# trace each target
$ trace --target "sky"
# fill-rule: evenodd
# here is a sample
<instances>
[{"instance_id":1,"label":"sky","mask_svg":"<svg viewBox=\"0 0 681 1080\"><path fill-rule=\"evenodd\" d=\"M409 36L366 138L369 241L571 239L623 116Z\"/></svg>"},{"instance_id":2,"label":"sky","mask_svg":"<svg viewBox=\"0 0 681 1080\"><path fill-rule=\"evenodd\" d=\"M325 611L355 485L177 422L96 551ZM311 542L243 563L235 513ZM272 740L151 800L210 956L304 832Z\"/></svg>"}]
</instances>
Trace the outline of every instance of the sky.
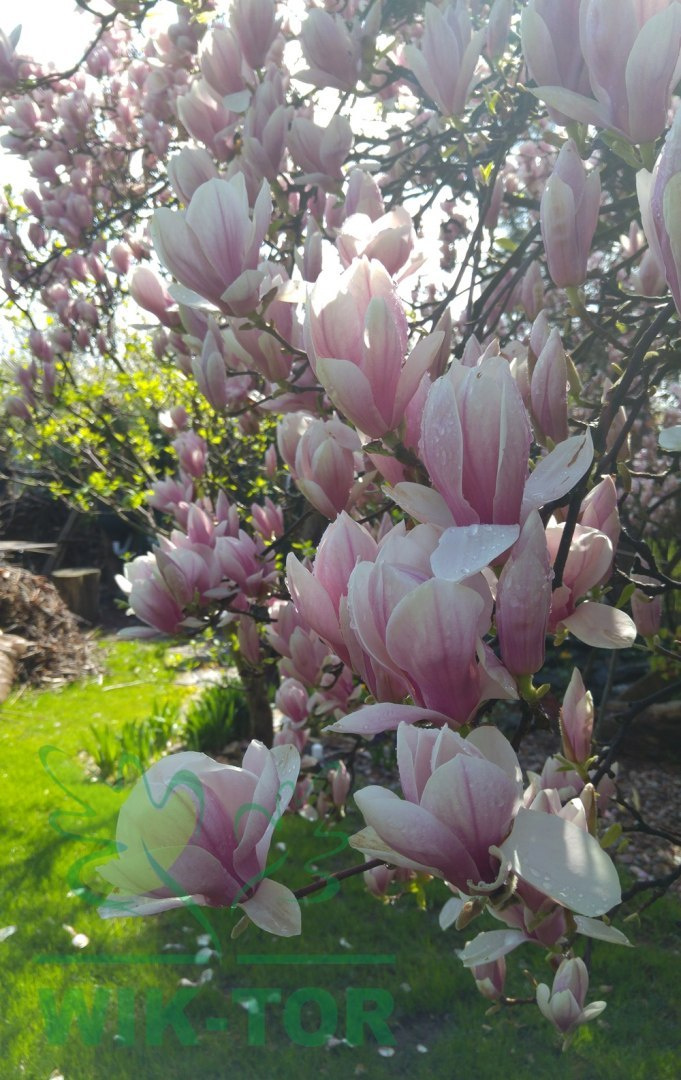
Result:
<instances>
[{"instance_id":1,"label":"sky","mask_svg":"<svg viewBox=\"0 0 681 1080\"><path fill-rule=\"evenodd\" d=\"M9 34L19 24L22 28L17 51L42 63L52 62L58 70L67 70L81 57L96 31L94 21L77 8L73 0L0 0L0 29ZM17 189L23 188L28 180L28 171L25 165L13 155L7 154L0 146L0 184L10 183ZM177 9L169 0L163 0L158 6L159 17L170 22L176 17ZM107 13L111 8L105 0L92 0L92 8Z\"/></svg>"},{"instance_id":2,"label":"sky","mask_svg":"<svg viewBox=\"0 0 681 1080\"><path fill-rule=\"evenodd\" d=\"M32 56L39 61L46 62L51 61L60 67L67 68L79 58L91 37L92 23L76 6L73 0L0 0L0 28L7 34L17 25L22 24L22 33L18 51ZM160 16L176 15L175 5L168 2L159 4ZM93 0L91 7L104 13L110 12L110 5L104 0Z\"/></svg>"},{"instance_id":3,"label":"sky","mask_svg":"<svg viewBox=\"0 0 681 1080\"><path fill-rule=\"evenodd\" d=\"M22 32L18 48L20 52L34 57L41 62L51 61L65 68L74 63L87 44L92 25L88 19L77 13L73 0L3 0L0 4L0 28L7 34L17 25L22 24Z\"/></svg>"}]
</instances>

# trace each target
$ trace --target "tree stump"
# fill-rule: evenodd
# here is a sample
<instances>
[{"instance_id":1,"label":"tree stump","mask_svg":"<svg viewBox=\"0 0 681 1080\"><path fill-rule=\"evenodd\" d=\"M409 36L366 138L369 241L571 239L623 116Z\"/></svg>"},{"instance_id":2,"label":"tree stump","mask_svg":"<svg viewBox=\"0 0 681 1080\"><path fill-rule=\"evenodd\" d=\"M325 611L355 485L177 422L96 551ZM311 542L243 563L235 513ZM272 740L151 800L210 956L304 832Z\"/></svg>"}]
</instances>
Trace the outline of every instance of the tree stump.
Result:
<instances>
[{"instance_id":1,"label":"tree stump","mask_svg":"<svg viewBox=\"0 0 681 1080\"><path fill-rule=\"evenodd\" d=\"M30 643L18 636L9 634L3 634L0 630L0 704L8 697L16 676L16 661L24 654Z\"/></svg>"},{"instance_id":2,"label":"tree stump","mask_svg":"<svg viewBox=\"0 0 681 1080\"><path fill-rule=\"evenodd\" d=\"M62 599L70 611L93 626L99 621L99 590L101 571L95 568L69 568L53 571L51 578Z\"/></svg>"}]
</instances>

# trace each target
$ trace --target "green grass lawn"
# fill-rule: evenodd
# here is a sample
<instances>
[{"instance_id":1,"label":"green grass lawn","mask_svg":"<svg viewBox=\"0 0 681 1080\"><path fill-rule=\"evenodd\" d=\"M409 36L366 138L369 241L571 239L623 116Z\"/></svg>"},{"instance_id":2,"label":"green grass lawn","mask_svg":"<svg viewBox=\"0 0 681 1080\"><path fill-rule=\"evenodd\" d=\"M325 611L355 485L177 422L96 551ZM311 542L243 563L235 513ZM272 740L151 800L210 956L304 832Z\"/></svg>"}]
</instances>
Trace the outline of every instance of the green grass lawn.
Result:
<instances>
[{"instance_id":1,"label":"green grass lawn","mask_svg":"<svg viewBox=\"0 0 681 1080\"><path fill-rule=\"evenodd\" d=\"M69 1080L158 1080L291 1077L451 1077L461 1080L549 1077L553 1080L674 1080L679 1074L681 905L666 899L655 906L639 925L626 928L637 951L596 944L590 1000L605 998L610 1005L601 1018L580 1033L568 1054L535 1008L521 1007L492 1015L454 953L478 928L462 934L440 931L436 916L448 893L440 882L428 887L428 911L419 910L415 896L404 896L396 906L386 907L366 894L359 878L344 882L335 896L318 894L303 902L303 938L280 940L252 928L234 942L229 937L235 918L230 912L178 911L147 919L101 920L96 910L99 887L92 863L104 861L124 792L88 778L82 753L91 721L118 729L128 720L148 716L155 701L178 692L158 646L119 642L109 649L108 673L102 685L91 683L42 694L26 693L0 710L0 769L2 821L0 927L15 925L18 930L1 943L0 1080L47 1080L53 1072ZM352 811L342 826L318 826L289 814L278 828L271 858L285 859L277 877L294 887L308 884L314 871L341 869L356 860L344 837L362 824ZM510 968L528 967L540 980L551 981L542 951L527 948ZM322 1028L359 1045L313 1046L322 1016ZM518 973L510 980L509 993L528 994L529 983ZM78 950L71 931L86 935L90 943ZM374 1017L374 1032L361 1022L362 1014ZM198 952L212 947L222 954L198 957ZM391 1057L378 1052L392 1039Z\"/></svg>"}]
</instances>

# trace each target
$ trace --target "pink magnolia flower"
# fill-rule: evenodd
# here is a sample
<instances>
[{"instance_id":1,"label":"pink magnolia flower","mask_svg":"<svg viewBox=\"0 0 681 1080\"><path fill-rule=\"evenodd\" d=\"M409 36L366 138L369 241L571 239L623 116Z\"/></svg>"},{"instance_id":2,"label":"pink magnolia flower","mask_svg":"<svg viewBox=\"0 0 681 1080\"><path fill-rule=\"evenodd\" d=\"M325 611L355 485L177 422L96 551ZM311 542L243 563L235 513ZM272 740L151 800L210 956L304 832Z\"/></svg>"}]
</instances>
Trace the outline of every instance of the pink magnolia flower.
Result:
<instances>
[{"instance_id":1,"label":"pink magnolia flower","mask_svg":"<svg viewBox=\"0 0 681 1080\"><path fill-rule=\"evenodd\" d=\"M565 565L562 584L553 591L549 625L550 633L565 628L586 644L602 648L625 648L633 644L636 636L636 628L630 617L624 612L608 605L590 600L578 603L581 598L602 582L612 564L613 553L611 541L603 532L580 525L576 525ZM565 525L552 523L546 528L546 536L552 563L555 563Z\"/></svg>"},{"instance_id":2,"label":"pink magnolia flower","mask_svg":"<svg viewBox=\"0 0 681 1080\"><path fill-rule=\"evenodd\" d=\"M261 643L256 620L246 615L242 615L238 620L237 637L239 652L248 664L255 669L259 668L262 658Z\"/></svg>"},{"instance_id":3,"label":"pink magnolia flower","mask_svg":"<svg viewBox=\"0 0 681 1080\"><path fill-rule=\"evenodd\" d=\"M445 727L438 732L402 724L398 729L397 747L400 782L406 799L402 800L393 792L373 785L355 793L355 800L369 827L351 838L350 845L370 856L384 858L387 863L440 876L467 895L489 896L504 884L511 870L546 896L583 915L596 915L606 913L621 898L618 877L612 862L589 832L557 815L522 808L522 781L517 759L508 741L493 727L478 728L466 740ZM556 849L561 851L561 860L555 860Z\"/></svg>"},{"instance_id":4,"label":"pink magnolia flower","mask_svg":"<svg viewBox=\"0 0 681 1080\"><path fill-rule=\"evenodd\" d=\"M644 231L651 250L664 273L678 311L681 311L681 257L677 240L681 218L681 183L678 178L681 173L681 110L677 110L674 119L652 173L643 170L637 174L637 189ZM674 4L678 10L681 16L681 5Z\"/></svg>"},{"instance_id":5,"label":"pink magnolia flower","mask_svg":"<svg viewBox=\"0 0 681 1080\"><path fill-rule=\"evenodd\" d=\"M286 678L280 683L275 696L275 706L296 726L301 726L307 721L309 714L309 703L308 694L303 684L294 678Z\"/></svg>"},{"instance_id":6,"label":"pink magnolia flower","mask_svg":"<svg viewBox=\"0 0 681 1080\"><path fill-rule=\"evenodd\" d=\"M599 175L596 169L587 174L575 144L570 138L562 147L551 175L542 194L540 209L541 229L550 276L558 287L580 286L586 278L587 263L598 219L601 187Z\"/></svg>"},{"instance_id":7,"label":"pink magnolia flower","mask_svg":"<svg viewBox=\"0 0 681 1080\"><path fill-rule=\"evenodd\" d=\"M177 327L180 323L176 302L168 291L164 283L153 270L145 266L138 266L130 278L130 294L138 305L153 314L164 325L171 328Z\"/></svg>"},{"instance_id":8,"label":"pink magnolia flower","mask_svg":"<svg viewBox=\"0 0 681 1080\"><path fill-rule=\"evenodd\" d=\"M355 472L354 453L362 448L356 431L335 418L327 421L315 420L304 430L296 449L294 471L296 485L308 501L322 514L332 520L347 506Z\"/></svg>"},{"instance_id":9,"label":"pink magnolia flower","mask_svg":"<svg viewBox=\"0 0 681 1080\"><path fill-rule=\"evenodd\" d=\"M546 342L538 356L531 375L530 392L532 412L538 432L538 436L544 444L548 436L555 445L569 437L567 406L567 361L558 330L554 328L550 333Z\"/></svg>"},{"instance_id":10,"label":"pink magnolia flower","mask_svg":"<svg viewBox=\"0 0 681 1080\"><path fill-rule=\"evenodd\" d=\"M218 177L218 171L211 157L206 150L200 147L184 147L169 159L167 168L170 182L176 194L183 203L188 206L194 193L203 183Z\"/></svg>"},{"instance_id":11,"label":"pink magnolia flower","mask_svg":"<svg viewBox=\"0 0 681 1080\"><path fill-rule=\"evenodd\" d=\"M384 214L384 204L380 188L375 178L368 173L356 167L349 173L345 195L345 201L342 206L343 220L352 215L359 213L367 215L374 222ZM328 225L332 224L329 220Z\"/></svg>"},{"instance_id":12,"label":"pink magnolia flower","mask_svg":"<svg viewBox=\"0 0 681 1080\"><path fill-rule=\"evenodd\" d=\"M538 260L533 260L523 277L519 291L518 298L524 309L528 319L535 321L544 307L545 295L540 266Z\"/></svg>"},{"instance_id":13,"label":"pink magnolia flower","mask_svg":"<svg viewBox=\"0 0 681 1080\"><path fill-rule=\"evenodd\" d=\"M631 609L637 631L642 637L651 637L659 632L662 618L662 606L663 598L661 594L650 596L640 589L636 589L631 597ZM644 575L636 575L636 581L643 585L659 585L658 581Z\"/></svg>"},{"instance_id":14,"label":"pink magnolia flower","mask_svg":"<svg viewBox=\"0 0 681 1080\"><path fill-rule=\"evenodd\" d=\"M516 524L520 519L520 510L527 478L529 454L532 437L526 409L507 362L499 356L488 356L479 366L470 368L455 362L447 374L436 380L429 392L422 418L420 453L435 489L442 497L451 516L449 523L464 525L479 523Z\"/></svg>"},{"instance_id":15,"label":"pink magnolia flower","mask_svg":"<svg viewBox=\"0 0 681 1080\"><path fill-rule=\"evenodd\" d=\"M351 126L345 118L336 114L326 125L322 126L316 124L308 118L301 116L295 118L288 133L288 145L294 163L304 171L300 182L320 185L326 189L335 188L342 177L341 169L352 147L353 138Z\"/></svg>"},{"instance_id":16,"label":"pink magnolia flower","mask_svg":"<svg viewBox=\"0 0 681 1080\"><path fill-rule=\"evenodd\" d=\"M274 552L264 553L264 546L260 537L253 538L243 531L239 529L238 536L219 536L215 543L215 554L223 578L235 584L240 592L246 597L259 600L276 579L277 574L274 564Z\"/></svg>"},{"instance_id":17,"label":"pink magnolia flower","mask_svg":"<svg viewBox=\"0 0 681 1080\"><path fill-rule=\"evenodd\" d=\"M365 560L372 561L376 557L377 545L371 534L342 511L333 524L328 527L318 547L312 571L305 568L292 553L288 556L286 565L287 585L297 610L309 627L315 630L345 662L350 659L341 631L340 618L341 599L347 595L349 577L357 562Z\"/></svg>"},{"instance_id":18,"label":"pink magnolia flower","mask_svg":"<svg viewBox=\"0 0 681 1080\"><path fill-rule=\"evenodd\" d=\"M496 621L502 659L507 670L516 675L534 674L543 666L545 654L545 641L551 604L551 584L552 574L544 527L537 511L533 511L528 517L499 578L496 601Z\"/></svg>"},{"instance_id":19,"label":"pink magnolia flower","mask_svg":"<svg viewBox=\"0 0 681 1080\"><path fill-rule=\"evenodd\" d=\"M345 805L352 783L352 778L344 762L340 761L335 769L330 769L328 773L328 779L331 785L331 792L333 803L336 808L340 808Z\"/></svg>"},{"instance_id":20,"label":"pink magnolia flower","mask_svg":"<svg viewBox=\"0 0 681 1080\"><path fill-rule=\"evenodd\" d=\"M580 509L579 524L602 531L609 539L615 552L617 548L621 530L618 507L618 496L616 486L611 476L606 476L599 483L595 485L582 502Z\"/></svg>"},{"instance_id":21,"label":"pink magnolia flower","mask_svg":"<svg viewBox=\"0 0 681 1080\"><path fill-rule=\"evenodd\" d=\"M594 717L593 699L591 693L586 690L579 670L575 668L564 697L560 717L560 726L563 753L566 758L576 764L583 764L590 756ZM567 779L566 774L563 779Z\"/></svg>"},{"instance_id":22,"label":"pink magnolia flower","mask_svg":"<svg viewBox=\"0 0 681 1080\"><path fill-rule=\"evenodd\" d=\"M228 314L245 314L257 306L262 275L257 269L260 246L270 223L271 202L268 184L263 182L251 217L243 175L237 174L229 180L211 179L194 190L187 210L179 213L163 207L155 212L151 229L156 249L160 259L181 284L192 292L182 298L184 302L195 303L207 300Z\"/></svg>"},{"instance_id":23,"label":"pink magnolia flower","mask_svg":"<svg viewBox=\"0 0 681 1080\"><path fill-rule=\"evenodd\" d=\"M253 522L253 526L265 543L269 543L274 539L283 535L284 531L284 516L282 507L274 504L270 498L266 496L263 505L251 503L251 511Z\"/></svg>"},{"instance_id":24,"label":"pink magnolia flower","mask_svg":"<svg viewBox=\"0 0 681 1080\"><path fill-rule=\"evenodd\" d=\"M506 972L506 962L504 956L494 961L472 967L472 973L478 990L488 1001L496 1001L503 996Z\"/></svg>"},{"instance_id":25,"label":"pink magnolia flower","mask_svg":"<svg viewBox=\"0 0 681 1080\"><path fill-rule=\"evenodd\" d=\"M419 46L407 45L405 49L406 63L426 93L430 96L444 116L458 116L464 111L469 94L474 84L474 73L485 39L485 30L472 31L470 17L466 4L460 0L455 4L449 2L443 10L430 3L425 4L425 29Z\"/></svg>"},{"instance_id":26,"label":"pink magnolia flower","mask_svg":"<svg viewBox=\"0 0 681 1080\"><path fill-rule=\"evenodd\" d=\"M601 1014L607 1006L605 1001L597 1001L584 1008L589 982L588 973L585 963L579 958L570 958L562 961L555 974L551 990L546 984L537 985L536 998L540 1010L546 1019L550 1021L560 1034L569 1035L580 1026Z\"/></svg>"},{"instance_id":27,"label":"pink magnolia flower","mask_svg":"<svg viewBox=\"0 0 681 1080\"><path fill-rule=\"evenodd\" d=\"M336 243L343 265L347 268L354 259L363 256L380 261L391 276L395 276L410 260L416 239L410 214L403 206L395 209L373 221L365 214L354 214L346 218L336 239Z\"/></svg>"},{"instance_id":28,"label":"pink magnolia flower","mask_svg":"<svg viewBox=\"0 0 681 1080\"><path fill-rule=\"evenodd\" d=\"M205 473L208 449L205 439L191 431L184 431L174 440L172 444L178 456L180 467L187 476L199 478Z\"/></svg>"},{"instance_id":29,"label":"pink magnolia flower","mask_svg":"<svg viewBox=\"0 0 681 1080\"><path fill-rule=\"evenodd\" d=\"M238 40L247 63L254 69L261 68L264 64L269 50L276 38L279 30L274 0L235 0L231 12L231 26Z\"/></svg>"},{"instance_id":30,"label":"pink magnolia flower","mask_svg":"<svg viewBox=\"0 0 681 1080\"><path fill-rule=\"evenodd\" d=\"M314 7L308 14L301 28L300 41L304 57L309 66L306 70L297 73L296 78L319 87L331 87L341 90L353 90L361 72L362 52L362 41L357 24L351 30L341 17Z\"/></svg>"},{"instance_id":31,"label":"pink magnolia flower","mask_svg":"<svg viewBox=\"0 0 681 1080\"><path fill-rule=\"evenodd\" d=\"M631 143L651 143L664 131L671 93L681 74L681 9L675 0L582 0L579 12L579 43L586 66L593 98L561 85L541 85L536 92L538 97L573 120L613 130ZM541 47L541 40L535 39L535 48Z\"/></svg>"},{"instance_id":32,"label":"pink magnolia flower","mask_svg":"<svg viewBox=\"0 0 681 1080\"><path fill-rule=\"evenodd\" d=\"M16 50L20 37L22 28L19 24L11 33L6 34L0 29L0 88L7 89L12 89L17 81L22 58L17 54Z\"/></svg>"},{"instance_id":33,"label":"pink magnolia flower","mask_svg":"<svg viewBox=\"0 0 681 1080\"><path fill-rule=\"evenodd\" d=\"M200 79L193 82L188 92L177 98L176 107L178 118L193 138L208 148L218 160L226 160L231 142L234 122L238 116L231 112L220 95L216 94L205 80Z\"/></svg>"},{"instance_id":34,"label":"pink magnolia flower","mask_svg":"<svg viewBox=\"0 0 681 1080\"><path fill-rule=\"evenodd\" d=\"M339 278L335 273L323 273L312 290L305 325L306 347L314 372L336 407L363 432L372 437L379 437L396 428L404 417L407 406L434 357L442 340L441 332L432 334L418 343L406 359L407 341L407 321L390 276L381 263L363 258L355 261Z\"/></svg>"},{"instance_id":35,"label":"pink magnolia flower","mask_svg":"<svg viewBox=\"0 0 681 1080\"><path fill-rule=\"evenodd\" d=\"M274 829L292 797L300 767L299 753L291 746L269 749L253 740L247 750L241 768L215 762L203 754L187 752L168 756L155 763L138 782L120 811L117 827L118 858L99 867L99 874L115 887L99 911L103 918L151 914L188 905L238 908L261 928L276 935L289 936L300 933L300 908L292 891L266 876L266 861Z\"/></svg>"},{"instance_id":36,"label":"pink magnolia flower","mask_svg":"<svg viewBox=\"0 0 681 1080\"><path fill-rule=\"evenodd\" d=\"M384 865L364 871L363 879L367 889L372 895L379 899L383 899L387 897L390 886L394 881L404 881L413 876L411 871L388 867ZM366 861L369 861L369 857L365 856Z\"/></svg>"},{"instance_id":37,"label":"pink magnolia flower","mask_svg":"<svg viewBox=\"0 0 681 1080\"><path fill-rule=\"evenodd\" d=\"M124 566L124 574L117 577L117 584L127 594L130 611L150 627L161 633L173 634L178 632L184 616L183 605L172 593L158 571L155 557L151 555L138 557Z\"/></svg>"},{"instance_id":38,"label":"pink magnolia flower","mask_svg":"<svg viewBox=\"0 0 681 1080\"><path fill-rule=\"evenodd\" d=\"M378 561L374 564L362 563L354 570L349 582L348 601L351 623L362 646L375 662L405 681L416 706L424 708L457 727L466 721L486 697L514 696L493 677L499 672L487 668L488 657L480 638L488 630L491 616L491 596L485 581L473 579L464 584L435 579L422 580L408 567L391 565L390 561ZM369 719L364 708L334 725L333 730L360 730ZM389 705L378 731L397 726L388 722ZM414 721L419 715L419 709L414 708Z\"/></svg>"},{"instance_id":39,"label":"pink magnolia flower","mask_svg":"<svg viewBox=\"0 0 681 1080\"><path fill-rule=\"evenodd\" d=\"M590 91L589 79L580 43L579 28L579 17L581 0L529 0L521 15L521 32L523 55L532 79L541 87L559 87L583 95L588 95ZM549 112L558 123L565 123L568 119L556 108L550 108Z\"/></svg>"},{"instance_id":40,"label":"pink magnolia flower","mask_svg":"<svg viewBox=\"0 0 681 1080\"><path fill-rule=\"evenodd\" d=\"M221 96L225 96L238 93L244 89L246 85L243 75L243 51L239 40L232 30L220 25L213 25L210 32L203 41L200 52L200 66L203 77L213 90Z\"/></svg>"}]
</instances>

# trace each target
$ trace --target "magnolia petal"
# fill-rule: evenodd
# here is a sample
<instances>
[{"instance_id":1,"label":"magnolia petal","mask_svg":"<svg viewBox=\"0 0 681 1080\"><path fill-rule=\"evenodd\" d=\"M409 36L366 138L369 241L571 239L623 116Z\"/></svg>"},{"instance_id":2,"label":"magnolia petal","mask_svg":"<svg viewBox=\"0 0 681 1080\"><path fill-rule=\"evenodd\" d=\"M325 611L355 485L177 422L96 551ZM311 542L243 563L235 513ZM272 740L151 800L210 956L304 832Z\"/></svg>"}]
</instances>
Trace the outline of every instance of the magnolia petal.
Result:
<instances>
[{"instance_id":1,"label":"magnolia petal","mask_svg":"<svg viewBox=\"0 0 681 1080\"><path fill-rule=\"evenodd\" d=\"M439 877L447 877L448 881L458 876L454 868L460 864L466 877L475 876L475 865L453 832L423 807L400 799L392 792L375 785L362 789L354 794L354 799L365 820L394 851L420 865L422 869L437 867L432 872Z\"/></svg>"},{"instance_id":2,"label":"magnolia petal","mask_svg":"<svg viewBox=\"0 0 681 1080\"><path fill-rule=\"evenodd\" d=\"M323 730L328 731L361 735L368 738L386 731L396 730L401 722L411 724L421 721L428 721L439 728L452 722L444 713L412 705L404 705L387 702L366 706L342 718Z\"/></svg>"},{"instance_id":3,"label":"magnolia petal","mask_svg":"<svg viewBox=\"0 0 681 1080\"><path fill-rule=\"evenodd\" d=\"M196 896L184 897L173 897L162 899L151 899L146 896L131 895L120 893L113 893L97 909L99 916L104 919L153 915L178 908L192 905L199 906L205 906L205 898Z\"/></svg>"},{"instance_id":4,"label":"magnolia petal","mask_svg":"<svg viewBox=\"0 0 681 1080\"><path fill-rule=\"evenodd\" d=\"M425 871L437 877L442 877L441 871L435 868L427 867L422 863L414 861L400 854L383 841L373 827L368 827L349 837L349 845L372 859L377 858L392 866L400 867L421 872Z\"/></svg>"},{"instance_id":5,"label":"magnolia petal","mask_svg":"<svg viewBox=\"0 0 681 1080\"><path fill-rule=\"evenodd\" d=\"M431 365L444 339L444 332L436 331L418 342L408 356L399 378L395 411L396 416L401 419L407 406L415 394L420 381Z\"/></svg>"},{"instance_id":6,"label":"magnolia petal","mask_svg":"<svg viewBox=\"0 0 681 1080\"><path fill-rule=\"evenodd\" d=\"M466 943L464 949L459 950L457 954L465 967L470 968L486 963L492 962L504 956L525 942L527 938L523 931L508 929L488 931L479 934L471 941Z\"/></svg>"},{"instance_id":7,"label":"magnolia petal","mask_svg":"<svg viewBox=\"0 0 681 1080\"><path fill-rule=\"evenodd\" d=\"M343 415L367 435L373 438L381 438L389 429L389 424L382 416L375 403L372 386L366 374L350 360L338 358L317 357L316 366L317 377L335 406Z\"/></svg>"},{"instance_id":8,"label":"magnolia petal","mask_svg":"<svg viewBox=\"0 0 681 1080\"><path fill-rule=\"evenodd\" d=\"M676 453L681 452L681 425L675 425L664 429L660 433L658 439L658 444L661 449L669 453Z\"/></svg>"},{"instance_id":9,"label":"magnolia petal","mask_svg":"<svg viewBox=\"0 0 681 1080\"><path fill-rule=\"evenodd\" d=\"M269 751L274 760L280 783L277 795L278 807L278 817L288 804L293 794L300 770L301 762L300 755L296 747L292 745L282 745L274 747Z\"/></svg>"},{"instance_id":10,"label":"magnolia petal","mask_svg":"<svg viewBox=\"0 0 681 1080\"><path fill-rule=\"evenodd\" d=\"M519 803L519 795L515 783L493 763L483 758L460 753L437 768L427 781L421 796L420 805L441 823L448 823L479 868L489 861L488 854L498 838L506 836ZM469 876L476 885L481 880L475 869ZM504 851L504 861L508 861L508 853Z\"/></svg>"},{"instance_id":11,"label":"magnolia petal","mask_svg":"<svg viewBox=\"0 0 681 1080\"><path fill-rule=\"evenodd\" d=\"M164 635L159 631L151 627L141 626L126 627L116 632L116 637L125 640L135 640L160 638Z\"/></svg>"},{"instance_id":12,"label":"magnolia petal","mask_svg":"<svg viewBox=\"0 0 681 1080\"><path fill-rule=\"evenodd\" d=\"M415 520L424 523L429 523L446 529L454 524L453 517L443 497L435 490L419 484L406 481L385 489L386 495Z\"/></svg>"},{"instance_id":13,"label":"magnolia petal","mask_svg":"<svg viewBox=\"0 0 681 1080\"><path fill-rule=\"evenodd\" d=\"M563 620L563 624L573 635L586 644L598 648L618 649L630 647L635 641L637 634L635 623L625 612L607 605L590 601L585 601L577 607L574 613Z\"/></svg>"},{"instance_id":14,"label":"magnolia petal","mask_svg":"<svg viewBox=\"0 0 681 1080\"><path fill-rule=\"evenodd\" d=\"M603 940L613 944L618 944L630 947L633 947L627 937L620 931L614 927L606 924L599 920L584 916L576 915L574 919L575 924L579 933L594 939Z\"/></svg>"},{"instance_id":15,"label":"magnolia petal","mask_svg":"<svg viewBox=\"0 0 681 1080\"><path fill-rule=\"evenodd\" d=\"M440 927L443 931L455 924L463 908L468 901L458 897L451 897L445 904L441 910L438 919Z\"/></svg>"},{"instance_id":16,"label":"magnolia petal","mask_svg":"<svg viewBox=\"0 0 681 1080\"><path fill-rule=\"evenodd\" d=\"M492 725L484 725L471 732L466 741L480 750L486 759L496 765L515 783L519 796L522 795L523 786L522 773L517 756L511 744L498 728Z\"/></svg>"},{"instance_id":17,"label":"magnolia petal","mask_svg":"<svg viewBox=\"0 0 681 1080\"><path fill-rule=\"evenodd\" d=\"M505 525L475 524L445 529L439 541L438 546L431 556L431 565L434 575L439 578L455 582L459 582L477 573L492 563L517 540L520 530L519 525Z\"/></svg>"},{"instance_id":18,"label":"magnolia petal","mask_svg":"<svg viewBox=\"0 0 681 1080\"><path fill-rule=\"evenodd\" d=\"M602 107L595 101L571 90L557 86L542 86L535 88L530 88L530 92L551 108L560 112L574 120L601 128L609 127Z\"/></svg>"},{"instance_id":19,"label":"magnolia petal","mask_svg":"<svg viewBox=\"0 0 681 1080\"><path fill-rule=\"evenodd\" d=\"M597 1001L591 1003L585 1007L580 1016L580 1023L586 1023L594 1019L602 1013L608 1005L605 1001Z\"/></svg>"},{"instance_id":20,"label":"magnolia petal","mask_svg":"<svg viewBox=\"0 0 681 1080\"><path fill-rule=\"evenodd\" d=\"M520 808L509 836L499 849L509 858L516 874L531 885L560 904L582 915L595 916L604 914L621 901L621 892L619 880L613 863L594 837L572 824L555 815Z\"/></svg>"},{"instance_id":21,"label":"magnolia petal","mask_svg":"<svg viewBox=\"0 0 681 1080\"><path fill-rule=\"evenodd\" d=\"M298 902L292 891L278 882L265 878L259 883L255 895L249 900L238 905L258 927L274 935L287 937L301 934L301 910Z\"/></svg>"},{"instance_id":22,"label":"magnolia petal","mask_svg":"<svg viewBox=\"0 0 681 1080\"><path fill-rule=\"evenodd\" d=\"M120 858L98 867L99 874L117 889L123 898L144 895L159 889L169 890L180 903L191 894L187 886L191 881L193 896L204 902L203 897L234 896L238 885L218 859L209 852L194 845L168 846L147 850L139 848L122 854ZM108 898L108 904L116 899L116 893Z\"/></svg>"},{"instance_id":23,"label":"magnolia petal","mask_svg":"<svg viewBox=\"0 0 681 1080\"><path fill-rule=\"evenodd\" d=\"M289 553L286 563L286 583L293 602L306 620L318 634L328 642L335 645L340 640L340 629L336 612L329 594L313 574L300 563L293 553Z\"/></svg>"},{"instance_id":24,"label":"magnolia petal","mask_svg":"<svg viewBox=\"0 0 681 1080\"><path fill-rule=\"evenodd\" d=\"M582 434L570 437L559 444L555 449L539 462L527 481L524 492L521 514L524 520L532 509L537 509L567 494L589 469L593 460L594 452L592 437L589 428Z\"/></svg>"}]
</instances>

